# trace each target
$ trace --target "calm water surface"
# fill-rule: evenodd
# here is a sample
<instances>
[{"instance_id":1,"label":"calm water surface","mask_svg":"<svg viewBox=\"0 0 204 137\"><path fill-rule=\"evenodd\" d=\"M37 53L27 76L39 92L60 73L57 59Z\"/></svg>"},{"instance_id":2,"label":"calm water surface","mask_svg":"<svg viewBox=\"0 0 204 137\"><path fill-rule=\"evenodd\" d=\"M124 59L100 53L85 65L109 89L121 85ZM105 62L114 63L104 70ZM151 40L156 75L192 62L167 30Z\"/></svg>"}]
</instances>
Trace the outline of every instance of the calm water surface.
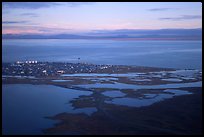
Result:
<instances>
[{"instance_id":1,"label":"calm water surface","mask_svg":"<svg viewBox=\"0 0 204 137\"><path fill-rule=\"evenodd\" d=\"M202 63L202 41L125 41L103 40L75 40L53 39L35 39L15 40L3 39L2 45L3 62L11 62L19 60L23 61L28 60L49 61L86 62L98 64L113 64L130 65L149 66L162 67L179 68L183 69L187 68L196 69L201 69ZM80 57L80 60L77 59Z\"/></svg>"},{"instance_id":2,"label":"calm water surface","mask_svg":"<svg viewBox=\"0 0 204 137\"><path fill-rule=\"evenodd\" d=\"M13 84L9 85L2 85L2 120L3 134L42 134L41 130L47 128L52 127L54 123L59 122L47 119L43 117L49 116L53 116L60 113L64 112L77 113L84 113L90 116L93 112L97 111L96 108L92 108L74 109L70 103L68 102L82 95L91 95L93 92L75 90L58 87L50 85L41 85L19 84Z\"/></svg>"},{"instance_id":3,"label":"calm water surface","mask_svg":"<svg viewBox=\"0 0 204 137\"><path fill-rule=\"evenodd\" d=\"M184 69L202 69L202 41L124 41L102 40L59 40L55 39L39 40L35 39L23 40L2 40L2 62L13 62L18 60L22 61L29 60L48 61L71 62L85 62L99 64L110 64L133 65L145 66L166 67ZM4 134L42 134L41 130L47 128L52 127L56 121L43 118L46 116L53 116L62 112L79 113L83 113L90 115L98 110L95 107L74 109L69 102L70 101L77 98L81 95L86 95L90 96L93 92L85 91L81 91L69 89L48 85L13 84L9 85L2 85L2 125ZM146 106L158 101L169 98L172 98L173 95L165 94L156 95L152 94L145 94L149 99L139 99L124 97L126 95L119 91L107 91L103 93L104 96L113 98L113 101L106 101L106 103L110 103L118 105L136 106ZM140 85L135 85L119 83L115 82L115 84L102 84L76 85L76 86L88 88L103 88L103 87L127 89L171 88L186 87L202 87L202 82L198 82L178 84L169 84L148 86ZM92 76L115 76L115 74L92 74ZM118 78L120 76L134 76L130 73L128 74L117 74ZM74 76L90 76L90 74L74 74ZM181 74L185 76L184 71L180 71L172 75ZM175 92L184 94L185 91L168 91L165 92ZM55 80L53 81L63 82L63 80ZM67 77L71 75L63 75Z\"/></svg>"}]
</instances>

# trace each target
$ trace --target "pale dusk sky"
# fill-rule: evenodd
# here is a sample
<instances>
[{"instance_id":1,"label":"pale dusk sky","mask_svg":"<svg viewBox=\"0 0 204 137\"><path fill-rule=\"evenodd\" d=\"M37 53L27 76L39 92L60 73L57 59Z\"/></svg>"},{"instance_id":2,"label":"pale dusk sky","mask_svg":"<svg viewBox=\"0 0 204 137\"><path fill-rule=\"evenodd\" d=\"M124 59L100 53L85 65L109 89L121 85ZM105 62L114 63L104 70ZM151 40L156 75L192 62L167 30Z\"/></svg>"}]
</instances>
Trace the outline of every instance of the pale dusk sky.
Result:
<instances>
[{"instance_id":1,"label":"pale dusk sky","mask_svg":"<svg viewBox=\"0 0 204 137\"><path fill-rule=\"evenodd\" d=\"M178 28L185 29L202 28L202 3L198 2L3 2L2 17L2 34L51 34L70 33L89 32L95 30L107 30L130 29L165 29Z\"/></svg>"}]
</instances>

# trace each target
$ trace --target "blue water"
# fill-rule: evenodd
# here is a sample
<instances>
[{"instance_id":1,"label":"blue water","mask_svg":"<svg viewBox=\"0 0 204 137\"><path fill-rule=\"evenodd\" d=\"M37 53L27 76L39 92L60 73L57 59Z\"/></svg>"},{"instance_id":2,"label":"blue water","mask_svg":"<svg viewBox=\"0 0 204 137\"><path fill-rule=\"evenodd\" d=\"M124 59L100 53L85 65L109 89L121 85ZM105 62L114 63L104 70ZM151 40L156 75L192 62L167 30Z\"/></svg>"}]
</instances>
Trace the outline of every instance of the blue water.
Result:
<instances>
[{"instance_id":1,"label":"blue water","mask_svg":"<svg viewBox=\"0 0 204 137\"><path fill-rule=\"evenodd\" d=\"M58 87L50 85L41 85L19 84L13 84L9 85L2 85L2 122L3 134L10 135L15 135L30 134L28 135L42 134L42 129L54 127L52 126L59 121L48 120L43 117L49 116L53 116L57 114L65 112L74 113L84 113L90 115L98 110L95 108L88 108L74 109L69 102L75 98L79 97L81 95L91 95L93 92L75 90Z\"/></svg>"},{"instance_id":2,"label":"blue water","mask_svg":"<svg viewBox=\"0 0 204 137\"><path fill-rule=\"evenodd\" d=\"M115 84L109 84L99 83L91 84L77 85L74 87L90 88L107 88L124 89L136 89L134 90L141 89L157 89L170 88L174 88L191 87L202 87L202 81L198 81L198 82L181 83L172 84L168 84L154 85L138 85L128 84L116 82L113 83Z\"/></svg>"},{"instance_id":3,"label":"blue water","mask_svg":"<svg viewBox=\"0 0 204 137\"><path fill-rule=\"evenodd\" d=\"M99 64L110 64L133 65L145 66L166 67L184 69L202 69L202 41L124 41L102 40L65 40L49 39L45 40L41 39L39 40L35 39L23 40L2 40L2 61L5 62L24 61L28 60L47 61L72 62L85 62ZM94 107L76 109L68 102L82 95L91 95L92 92L67 89L49 85L12 84L10 85L2 85L2 124L3 134L42 134L41 130L47 128L52 127L56 121L43 118L46 116L53 116L62 112L79 113L83 113L90 115L98 110ZM119 91L107 91L102 94L111 97L118 97L107 103L112 103L117 105L138 106L146 106L158 101L160 101L164 99L173 97L173 95L167 94L162 94L156 97L153 96L152 99L137 99L122 97L126 95ZM76 85L76 86L88 88L94 87L101 88L142 89L168 88L189 87L202 87L202 82L201 82L155 85L148 86L140 85L134 85L114 82L116 84L100 84ZM140 74L127 73L129 74L95 74L91 76L138 76ZM89 74L76 74L73 76L90 76ZM151 97L152 95L147 95L147 97ZM56 81L63 81L61 80L53 80Z\"/></svg>"},{"instance_id":4,"label":"blue water","mask_svg":"<svg viewBox=\"0 0 204 137\"><path fill-rule=\"evenodd\" d=\"M102 93L104 95L110 97L120 97L125 96L125 94L119 91L106 91Z\"/></svg>"},{"instance_id":5,"label":"blue water","mask_svg":"<svg viewBox=\"0 0 204 137\"><path fill-rule=\"evenodd\" d=\"M23 61L27 60L50 61L84 62L100 64L110 64L133 65L146 66L165 67L185 69L202 69L202 41L125 41L103 40L76 40L54 39L37 39L19 40L15 40L3 39L2 44L2 57L4 62L11 62L19 60ZM80 60L77 59L80 57Z\"/></svg>"},{"instance_id":6,"label":"blue water","mask_svg":"<svg viewBox=\"0 0 204 137\"><path fill-rule=\"evenodd\" d=\"M63 82L72 81L74 80L60 80L56 79L58 80L51 80L54 82Z\"/></svg>"},{"instance_id":7,"label":"blue water","mask_svg":"<svg viewBox=\"0 0 204 137\"><path fill-rule=\"evenodd\" d=\"M118 105L122 105L132 107L139 107L148 106L166 99L173 98L175 96L186 95L193 94L187 91L181 90L170 89L166 89L168 90L163 90L167 93L174 93L172 94L144 94L144 95L149 98L145 98L147 99L141 98L143 99L139 98L140 99L136 98L131 98L127 97L123 98L116 98L110 101L106 101L106 103L109 103Z\"/></svg>"}]
</instances>

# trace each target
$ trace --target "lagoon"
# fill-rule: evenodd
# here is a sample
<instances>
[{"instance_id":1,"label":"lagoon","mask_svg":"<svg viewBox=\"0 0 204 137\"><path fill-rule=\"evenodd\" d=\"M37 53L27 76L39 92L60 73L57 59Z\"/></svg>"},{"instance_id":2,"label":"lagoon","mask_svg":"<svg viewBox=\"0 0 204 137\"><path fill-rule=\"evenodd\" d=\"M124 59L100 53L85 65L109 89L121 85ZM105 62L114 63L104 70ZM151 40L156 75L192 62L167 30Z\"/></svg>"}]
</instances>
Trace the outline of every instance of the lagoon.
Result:
<instances>
[{"instance_id":1,"label":"lagoon","mask_svg":"<svg viewBox=\"0 0 204 137\"><path fill-rule=\"evenodd\" d=\"M69 102L70 101L82 95L91 95L93 92L85 91L81 91L63 88L55 86L49 85L42 85L20 84L12 84L10 85L3 85L2 92L2 117L3 123L2 121L3 134L8 135L19 135L26 134L33 135L43 134L41 130L47 128L51 127L58 122L44 118L45 117L56 115L56 114L65 112L76 113L84 113L90 115L98 109L92 108L74 109Z\"/></svg>"},{"instance_id":2,"label":"lagoon","mask_svg":"<svg viewBox=\"0 0 204 137\"><path fill-rule=\"evenodd\" d=\"M116 82L113 83L115 84L107 84L97 83L93 84L79 85L75 85L75 87L88 88L108 88L125 89L157 89L170 88L174 88L191 87L202 87L202 81L198 81L198 82L181 83L172 84L168 84L152 85L139 85L127 84Z\"/></svg>"}]
</instances>

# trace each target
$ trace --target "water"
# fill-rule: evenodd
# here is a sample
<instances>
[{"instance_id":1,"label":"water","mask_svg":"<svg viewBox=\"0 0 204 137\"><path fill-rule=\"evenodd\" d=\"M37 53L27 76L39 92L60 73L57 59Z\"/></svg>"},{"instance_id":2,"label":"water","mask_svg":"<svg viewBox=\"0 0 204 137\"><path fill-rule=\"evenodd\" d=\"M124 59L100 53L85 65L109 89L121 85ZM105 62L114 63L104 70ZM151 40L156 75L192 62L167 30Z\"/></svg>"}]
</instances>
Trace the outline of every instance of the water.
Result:
<instances>
[{"instance_id":1,"label":"water","mask_svg":"<svg viewBox=\"0 0 204 137\"><path fill-rule=\"evenodd\" d=\"M104 95L110 97L120 97L125 96L125 94L119 91L106 91L102 93Z\"/></svg>"},{"instance_id":2,"label":"water","mask_svg":"<svg viewBox=\"0 0 204 137\"><path fill-rule=\"evenodd\" d=\"M118 80L118 78L110 77L102 77L104 78L98 77L86 77L88 78L83 78L81 79L95 81L96 82L107 81L111 81L114 80L112 81Z\"/></svg>"},{"instance_id":3,"label":"water","mask_svg":"<svg viewBox=\"0 0 204 137\"><path fill-rule=\"evenodd\" d=\"M173 78L170 78L166 79L161 79L161 80L173 82L181 82L182 80L181 79Z\"/></svg>"},{"instance_id":4,"label":"water","mask_svg":"<svg viewBox=\"0 0 204 137\"><path fill-rule=\"evenodd\" d=\"M58 80L51 80L54 82L63 82L72 81L74 80L62 80L56 79Z\"/></svg>"},{"instance_id":5,"label":"water","mask_svg":"<svg viewBox=\"0 0 204 137\"><path fill-rule=\"evenodd\" d=\"M81 91L63 88L50 85L41 85L19 84L12 84L10 85L2 85L2 118L2 122L3 134L31 134L42 134L41 130L43 129L52 127L57 121L46 119L43 117L49 116L53 116L60 113L64 112L77 113L84 113L90 116L93 112L97 111L96 108L92 108L74 109L69 102L75 98L79 97L81 95L91 95L93 92L85 91Z\"/></svg>"},{"instance_id":6,"label":"water","mask_svg":"<svg viewBox=\"0 0 204 137\"><path fill-rule=\"evenodd\" d=\"M7 78L13 78L11 77L16 78L24 79L23 78L38 79L36 77L32 76L19 76L21 75L17 76L12 76L6 75L2 75L2 77Z\"/></svg>"},{"instance_id":7,"label":"water","mask_svg":"<svg viewBox=\"0 0 204 137\"><path fill-rule=\"evenodd\" d=\"M162 94L164 93L158 94L144 94L144 95L149 98L145 98L147 99L141 98L143 99L137 98L131 98L127 97L121 98L116 98L110 101L106 101L106 103L110 103L111 104L127 106L132 107L139 107L148 106L160 101L167 99L169 99L175 96L186 95L191 94L193 94L187 91L182 90L166 89L168 90L164 90L164 92L172 93L174 94Z\"/></svg>"},{"instance_id":8,"label":"water","mask_svg":"<svg viewBox=\"0 0 204 137\"><path fill-rule=\"evenodd\" d=\"M200 82L193 82L185 83L169 84L153 85L139 85L127 84L116 82L113 83L115 84L105 84L99 83L91 84L81 85L77 85L74 87L90 88L108 88L125 89L157 89L170 88L174 88L191 87L202 87L202 81L198 81Z\"/></svg>"},{"instance_id":9,"label":"water","mask_svg":"<svg viewBox=\"0 0 204 137\"><path fill-rule=\"evenodd\" d=\"M186 78L190 77L190 78L194 76L194 75L200 71L197 70L178 70L174 71L171 71L172 74L170 75L175 76L179 76L177 75L184 77L188 77Z\"/></svg>"},{"instance_id":10,"label":"water","mask_svg":"<svg viewBox=\"0 0 204 137\"><path fill-rule=\"evenodd\" d=\"M43 117L49 116L53 116L60 113L64 112L73 113L84 113L90 116L95 112L97 112L97 108L93 107L88 107L75 109L70 102L71 100L79 98L82 95L91 96L93 92L87 91L82 91L63 88L50 85L42 85L20 84L12 84L8 85L3 85L2 92L2 110L3 108L2 115L2 120L3 134L11 135L14 134L16 135L21 134L42 134L42 129L51 128L57 121L46 119ZM109 103L117 105L121 105L133 107L137 107L148 106L159 101L181 95L193 94L187 91L171 89L166 89L161 93L155 94L155 93L143 94L147 98L135 98L125 97L126 94L118 90L112 91L106 91L102 93L104 96L111 97L113 100L105 100L105 103Z\"/></svg>"},{"instance_id":11,"label":"water","mask_svg":"<svg viewBox=\"0 0 204 137\"><path fill-rule=\"evenodd\" d=\"M2 57L4 62L11 62L19 60L23 61L27 60L50 61L85 62L99 64L110 64L133 65L146 66L165 67L185 69L187 68L194 69L202 69L202 41L125 41L103 40L77 40L55 39L25 39L19 40L3 39L2 44ZM80 60L77 58L80 57Z\"/></svg>"},{"instance_id":12,"label":"water","mask_svg":"<svg viewBox=\"0 0 204 137\"><path fill-rule=\"evenodd\" d=\"M26 39L18 40L2 39L2 62L10 62L32 60L42 61L69 62L84 62L96 64L111 64L147 66L176 68L183 69L195 69L202 70L202 41L125 41L103 40L76 40L54 39ZM56 121L45 119L46 116L53 116L57 114L65 112L74 113L84 113L89 116L96 112L98 108L92 107L74 109L72 105L68 102L82 95L92 96L92 92L75 90L58 87L50 85L10 84L12 85L3 85L2 92L2 124L3 134L42 134L41 130L51 127L56 123ZM191 94L186 91L182 91L170 89L163 91L166 93L156 94L144 94L146 98L129 98L122 92L118 91L106 91L102 93L104 96L113 98L111 100L107 100L104 102L119 105L131 106L136 107L147 106L159 101L178 95ZM114 84L100 84L100 83L84 85L74 85L76 86L88 88L105 88L128 89L154 89L188 87L202 87L202 82L183 83L156 85L134 85L115 82ZM140 76L142 75L138 73L129 73L125 74L66 74L62 76L85 76L89 79L94 80L119 80L113 77L128 77L130 78ZM186 71L177 71L171 75L174 76L180 75L184 78L192 79L193 76L186 75ZM162 78L167 72L162 72L160 73L152 73L152 76ZM68 80L59 80L55 79L54 82L63 82ZM27 77L13 76L19 78L34 78L32 77ZM142 79L132 79L133 80L142 81ZM102 76L105 78L97 78L97 76ZM5 76L2 78L11 77L9 76ZM143 79L144 80L149 81L149 79ZM191 73L189 70L187 73Z\"/></svg>"},{"instance_id":13,"label":"water","mask_svg":"<svg viewBox=\"0 0 204 137\"><path fill-rule=\"evenodd\" d=\"M101 73L77 73L75 74L63 74L60 76L67 77L71 76L80 77L84 77L97 76L101 76L105 77L109 76L114 77L128 77L135 76L139 76L140 73L127 73L115 74Z\"/></svg>"},{"instance_id":14,"label":"water","mask_svg":"<svg viewBox=\"0 0 204 137\"><path fill-rule=\"evenodd\" d=\"M129 80L134 81L151 81L151 79L137 79L133 78L135 79L132 78Z\"/></svg>"}]
</instances>

